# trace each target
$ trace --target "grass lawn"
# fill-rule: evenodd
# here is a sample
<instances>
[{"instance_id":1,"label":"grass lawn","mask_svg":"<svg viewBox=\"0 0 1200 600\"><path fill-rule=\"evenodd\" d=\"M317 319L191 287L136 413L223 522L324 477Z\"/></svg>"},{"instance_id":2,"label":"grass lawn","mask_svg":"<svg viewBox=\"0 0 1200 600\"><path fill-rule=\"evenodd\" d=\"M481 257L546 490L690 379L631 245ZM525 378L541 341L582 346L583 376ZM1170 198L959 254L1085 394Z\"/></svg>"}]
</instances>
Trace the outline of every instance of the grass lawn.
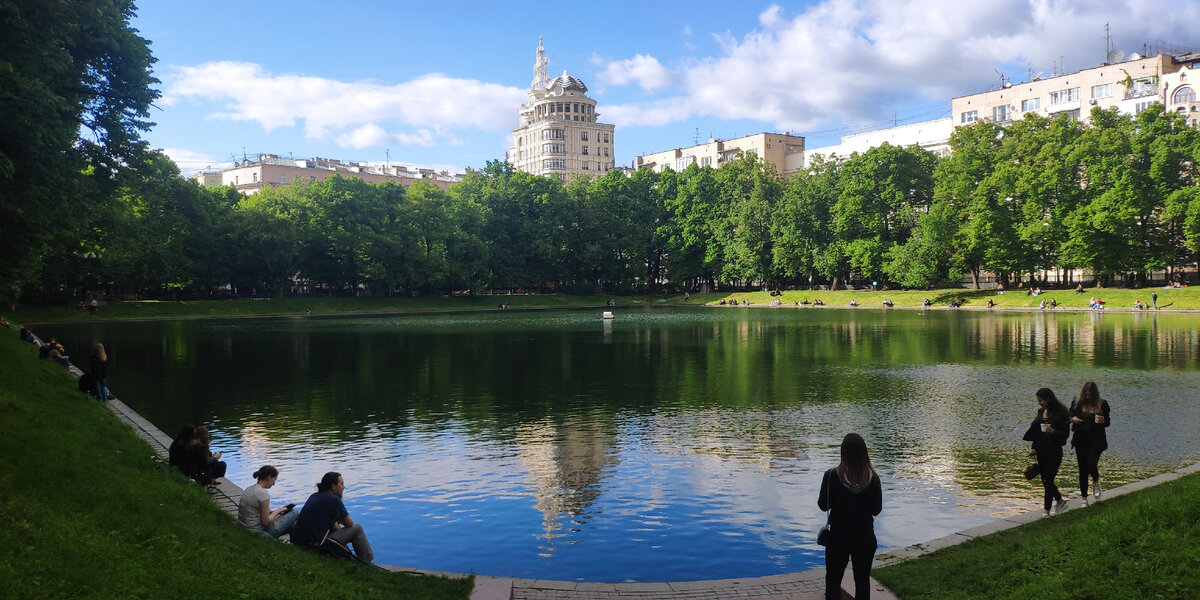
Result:
<instances>
[{"instance_id":1,"label":"grass lawn","mask_svg":"<svg viewBox=\"0 0 1200 600\"><path fill-rule=\"evenodd\" d=\"M37 359L36 346L18 341L16 327L0 330L0 494L0 597L29 599L50 598L286 598L290 600L344 598L467 599L473 586L473 578L452 580L386 572L345 561L323 558L276 541L241 532L231 516L212 503L203 489L179 475L162 470L149 447L100 403L76 391L74 378L58 365Z\"/></svg>"},{"instance_id":2,"label":"grass lawn","mask_svg":"<svg viewBox=\"0 0 1200 600\"><path fill-rule=\"evenodd\" d=\"M1001 309L1037 309L1041 300L1057 300L1059 309L1087 310L1092 296L1105 301L1106 311L1131 311L1135 300L1150 304L1152 293L1157 292L1159 308L1165 310L1200 310L1200 286L1174 289L1150 288L1135 289L1119 288L1086 288L1081 295L1071 290L1048 290L1037 296L1028 295L1022 290L999 293L994 290L973 290L961 288L929 290L872 291L868 290L812 291L805 290L783 291L780 297L772 297L766 292L743 292L716 294L692 295L692 303L718 304L721 299L747 300L752 304L764 305L778 298L785 307L802 300L812 301L821 300L828 307L847 307L852 298L863 308L881 308L883 299L891 299L898 308L919 307L923 299L929 298L935 308L945 308L953 298L965 299L964 308L985 309L990 298Z\"/></svg>"},{"instance_id":3,"label":"grass lawn","mask_svg":"<svg viewBox=\"0 0 1200 600\"><path fill-rule=\"evenodd\" d=\"M1002 532L979 538L892 566L875 570L872 575L905 600L1026 599L1050 600L1063 599L1117 600L1152 598L1175 599L1200 599L1200 486L1200 473L1192 475Z\"/></svg>"},{"instance_id":4,"label":"grass lawn","mask_svg":"<svg viewBox=\"0 0 1200 600\"><path fill-rule=\"evenodd\" d=\"M456 297L325 298L284 298L227 300L115 302L102 308L95 316L66 306L17 306L16 312L5 314L6 318L32 323L69 321L277 316L301 316L310 311L315 315L364 313L400 313L495 310L503 302L513 309L579 308L603 308L610 296L573 296L561 294L521 294ZM1041 299L1058 301L1059 310L1086 310L1092 295L1104 300L1108 311L1130 311L1135 299L1149 304L1151 292L1158 292L1160 310L1200 311L1200 286L1176 289L1147 288L1139 289L1111 288L1087 288L1082 295L1070 290L1052 290L1037 296L1027 296L1024 291L1011 291L1001 294L991 290L974 291L961 288L933 290L881 291L849 290L829 291L785 290L779 298L764 292L746 292L695 294L685 301L683 294L659 295L613 296L618 307L653 306L668 305L717 305L722 299L747 300L753 305L764 306L777 298L786 306L795 306L795 302L821 300L828 307L847 307L853 297L862 308L881 308L883 299L891 299L898 308L917 308L926 297L938 308L945 308L952 298L963 298L967 309L985 309L989 298L1000 309L1036 310Z\"/></svg>"},{"instance_id":5,"label":"grass lawn","mask_svg":"<svg viewBox=\"0 0 1200 600\"><path fill-rule=\"evenodd\" d=\"M74 307L18 305L16 312L4 315L10 320L18 318L27 323L66 321L256 316L301 316L310 311L314 314L386 313L496 310L502 302L512 308L544 308L603 307L609 298L600 296L574 296L558 294L518 294L514 295L439 297L346 298L342 297L298 298L273 298L226 300L115 302L100 308L96 315L78 311ZM662 296L647 295L616 299L623 306L652 304Z\"/></svg>"}]
</instances>

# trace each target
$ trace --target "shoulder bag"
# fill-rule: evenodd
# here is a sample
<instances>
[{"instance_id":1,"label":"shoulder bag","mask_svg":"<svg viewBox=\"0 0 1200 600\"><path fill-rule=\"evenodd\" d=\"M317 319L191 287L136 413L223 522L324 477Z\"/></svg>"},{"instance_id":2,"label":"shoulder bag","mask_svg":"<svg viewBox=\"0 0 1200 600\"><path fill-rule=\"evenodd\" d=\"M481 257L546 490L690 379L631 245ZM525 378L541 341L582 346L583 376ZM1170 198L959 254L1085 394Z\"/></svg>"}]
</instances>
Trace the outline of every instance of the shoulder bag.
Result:
<instances>
[{"instance_id":1,"label":"shoulder bag","mask_svg":"<svg viewBox=\"0 0 1200 600\"><path fill-rule=\"evenodd\" d=\"M827 513L827 519L826 523L819 531L817 537L817 544L821 546L827 546L830 540L831 532L830 518L832 513L832 503L830 503ZM829 471L825 472L826 488L830 500L832 496L832 485L829 481Z\"/></svg>"}]
</instances>

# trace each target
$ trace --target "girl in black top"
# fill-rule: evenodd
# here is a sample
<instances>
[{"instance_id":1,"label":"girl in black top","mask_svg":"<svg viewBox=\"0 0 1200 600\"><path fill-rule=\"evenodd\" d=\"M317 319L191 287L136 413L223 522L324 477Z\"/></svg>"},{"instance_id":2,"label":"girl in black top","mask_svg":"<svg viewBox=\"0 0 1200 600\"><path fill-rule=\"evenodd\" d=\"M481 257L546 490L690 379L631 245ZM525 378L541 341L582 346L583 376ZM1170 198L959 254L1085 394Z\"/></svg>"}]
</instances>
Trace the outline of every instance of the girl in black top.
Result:
<instances>
[{"instance_id":1,"label":"girl in black top","mask_svg":"<svg viewBox=\"0 0 1200 600\"><path fill-rule=\"evenodd\" d=\"M1050 388L1041 388L1035 393L1040 407L1023 439L1032 442L1032 449L1030 454L1037 457L1044 491L1044 509L1046 517L1050 515L1052 501L1057 501L1057 512L1066 511L1066 503L1054 481L1062 461L1062 449L1069 436L1069 411L1056 397Z\"/></svg>"},{"instance_id":2,"label":"girl in black top","mask_svg":"<svg viewBox=\"0 0 1200 600\"><path fill-rule=\"evenodd\" d=\"M841 461L838 466L825 472L817 503L822 511L829 511L830 537L825 556L826 570L826 600L837 600L841 599L841 583L847 563L852 560L853 575L855 583L855 598L859 600L869 599L870 591L869 576L877 542L873 529L873 517L882 512L881 482L871 463L865 441L858 433L848 433L841 443Z\"/></svg>"},{"instance_id":3,"label":"girl in black top","mask_svg":"<svg viewBox=\"0 0 1200 600\"><path fill-rule=\"evenodd\" d=\"M1071 443L1075 450L1079 469L1079 483L1084 505L1088 502L1088 480L1089 474L1094 482L1093 488L1095 498L1099 499L1102 493L1098 469L1099 456L1108 446L1105 429L1110 426L1110 408L1108 403L1100 398L1096 383L1090 381L1084 384L1079 396L1071 405L1071 421L1074 433Z\"/></svg>"}]
</instances>

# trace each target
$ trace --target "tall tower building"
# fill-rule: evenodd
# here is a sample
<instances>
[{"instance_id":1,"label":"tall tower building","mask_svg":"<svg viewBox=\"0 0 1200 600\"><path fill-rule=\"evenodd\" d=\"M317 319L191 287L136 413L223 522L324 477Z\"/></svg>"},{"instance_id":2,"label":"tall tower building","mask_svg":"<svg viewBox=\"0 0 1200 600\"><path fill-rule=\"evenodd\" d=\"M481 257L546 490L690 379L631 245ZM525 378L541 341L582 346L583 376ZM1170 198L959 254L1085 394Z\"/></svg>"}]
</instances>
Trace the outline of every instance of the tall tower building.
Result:
<instances>
[{"instance_id":1,"label":"tall tower building","mask_svg":"<svg viewBox=\"0 0 1200 600\"><path fill-rule=\"evenodd\" d=\"M551 80L547 74L547 61L540 36L531 86L528 92L529 101L519 108L519 127L513 130L514 145L508 150L507 159L516 169L538 175L554 175L565 181L574 176L599 176L614 168L614 125L599 123L596 102L586 95L587 87L579 78L570 75L564 70L562 75Z\"/></svg>"}]
</instances>

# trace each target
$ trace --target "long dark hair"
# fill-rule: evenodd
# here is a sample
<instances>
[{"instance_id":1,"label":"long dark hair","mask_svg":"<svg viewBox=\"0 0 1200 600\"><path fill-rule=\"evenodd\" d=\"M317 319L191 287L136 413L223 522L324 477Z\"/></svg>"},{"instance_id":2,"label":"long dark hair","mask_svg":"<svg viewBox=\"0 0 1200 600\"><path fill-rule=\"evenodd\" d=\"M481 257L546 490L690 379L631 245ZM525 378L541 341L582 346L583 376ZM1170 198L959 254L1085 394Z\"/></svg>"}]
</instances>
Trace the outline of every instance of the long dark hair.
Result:
<instances>
[{"instance_id":1,"label":"long dark hair","mask_svg":"<svg viewBox=\"0 0 1200 600\"><path fill-rule=\"evenodd\" d=\"M1087 381L1082 387L1079 397L1077 406L1085 411L1094 412L1100 412L1102 408L1102 401L1096 383L1092 381Z\"/></svg>"},{"instance_id":2,"label":"long dark hair","mask_svg":"<svg viewBox=\"0 0 1200 600\"><path fill-rule=\"evenodd\" d=\"M1068 410L1057 398L1053 391L1049 388L1041 388L1036 392L1036 396L1046 402L1046 409L1050 415L1060 418L1064 418L1068 415Z\"/></svg>"},{"instance_id":3,"label":"long dark hair","mask_svg":"<svg viewBox=\"0 0 1200 600\"><path fill-rule=\"evenodd\" d=\"M866 444L862 436L856 433L849 433L843 438L840 451L841 461L837 468L839 476L860 487L866 487L874 475L874 471Z\"/></svg>"},{"instance_id":4,"label":"long dark hair","mask_svg":"<svg viewBox=\"0 0 1200 600\"><path fill-rule=\"evenodd\" d=\"M191 441L194 435L195 427L193 424L183 424L175 440L185 444Z\"/></svg>"},{"instance_id":5,"label":"long dark hair","mask_svg":"<svg viewBox=\"0 0 1200 600\"><path fill-rule=\"evenodd\" d=\"M318 492L323 492L330 491L333 485L335 485L341 477L340 473L336 472L327 472L322 478L320 482L317 485Z\"/></svg>"}]
</instances>

